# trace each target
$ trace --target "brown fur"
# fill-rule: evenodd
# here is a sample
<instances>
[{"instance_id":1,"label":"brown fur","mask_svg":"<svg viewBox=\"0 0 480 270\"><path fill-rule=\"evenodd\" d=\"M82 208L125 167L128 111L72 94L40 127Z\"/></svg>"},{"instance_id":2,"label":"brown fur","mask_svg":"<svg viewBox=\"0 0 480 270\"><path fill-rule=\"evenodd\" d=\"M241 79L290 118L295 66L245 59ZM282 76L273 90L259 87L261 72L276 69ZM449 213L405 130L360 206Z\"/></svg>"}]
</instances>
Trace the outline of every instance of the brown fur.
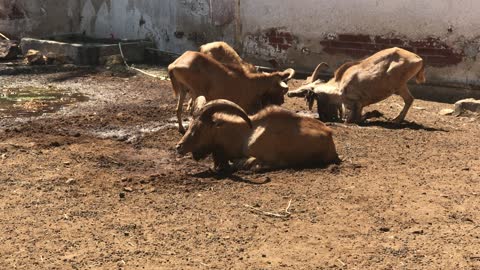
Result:
<instances>
[{"instance_id":1,"label":"brown fur","mask_svg":"<svg viewBox=\"0 0 480 270\"><path fill-rule=\"evenodd\" d=\"M270 106L250 117L254 129L249 128L245 121L237 116L220 113L213 114L213 122L203 121L198 118L191 124L187 132L177 145L179 153L184 154L191 152L198 158L203 158L210 153L214 155L215 167L228 164L228 162L252 157L256 164L272 168L283 167L291 167L335 163L339 161L332 135L332 130L323 123L315 119L301 116L277 106Z\"/></svg>"},{"instance_id":2,"label":"brown fur","mask_svg":"<svg viewBox=\"0 0 480 270\"><path fill-rule=\"evenodd\" d=\"M225 42L218 41L202 45L200 48L200 52L208 55L215 59L219 62L225 65L232 67L238 66L242 68L246 72L256 73L257 71L255 66L243 60L233 48Z\"/></svg>"},{"instance_id":3,"label":"brown fur","mask_svg":"<svg viewBox=\"0 0 480 270\"><path fill-rule=\"evenodd\" d=\"M177 109L177 116L179 124L179 131L183 131L181 116L183 102L188 91L193 100L199 96L205 96L206 101L217 99L226 99L235 102L249 113L254 113L260 109L266 104L265 100L273 101L274 104L280 105L284 102L283 97L287 90L281 86L281 82L289 77L290 72L286 71L282 72L275 72L266 74L245 72L242 67L226 66L209 56L198 52L188 51L181 56L169 65L168 70L171 80L174 92L178 98Z\"/></svg>"}]
</instances>

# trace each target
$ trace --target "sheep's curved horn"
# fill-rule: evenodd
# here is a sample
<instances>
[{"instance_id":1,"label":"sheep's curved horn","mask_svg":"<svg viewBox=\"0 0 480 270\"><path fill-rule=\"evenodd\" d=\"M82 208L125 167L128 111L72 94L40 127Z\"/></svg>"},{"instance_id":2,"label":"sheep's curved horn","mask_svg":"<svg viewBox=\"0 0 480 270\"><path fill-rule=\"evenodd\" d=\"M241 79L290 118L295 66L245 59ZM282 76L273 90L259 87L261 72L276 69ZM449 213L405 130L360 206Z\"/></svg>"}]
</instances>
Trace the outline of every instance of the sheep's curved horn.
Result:
<instances>
[{"instance_id":1,"label":"sheep's curved horn","mask_svg":"<svg viewBox=\"0 0 480 270\"><path fill-rule=\"evenodd\" d=\"M218 112L222 112L231 114L236 115L240 117L246 121L250 128L253 128L251 121L246 112L239 106L233 102L223 99L219 99L212 101L208 102L198 113L199 118L207 120L211 120L214 113Z\"/></svg>"},{"instance_id":2,"label":"sheep's curved horn","mask_svg":"<svg viewBox=\"0 0 480 270\"><path fill-rule=\"evenodd\" d=\"M294 97L306 97L309 92L312 91L311 89L307 88L301 88L299 89L287 92L287 96L291 98Z\"/></svg>"},{"instance_id":3,"label":"sheep's curved horn","mask_svg":"<svg viewBox=\"0 0 480 270\"><path fill-rule=\"evenodd\" d=\"M316 68L312 74L311 78L311 82L315 82L318 78L320 76L320 72L325 69L329 68L329 65L327 63L323 62L319 64L318 64Z\"/></svg>"},{"instance_id":4,"label":"sheep's curved horn","mask_svg":"<svg viewBox=\"0 0 480 270\"><path fill-rule=\"evenodd\" d=\"M284 74L288 74L290 75L286 78L282 80L285 82L287 82L293 78L295 74L296 73L294 69L290 68L287 69L282 72Z\"/></svg>"}]
</instances>

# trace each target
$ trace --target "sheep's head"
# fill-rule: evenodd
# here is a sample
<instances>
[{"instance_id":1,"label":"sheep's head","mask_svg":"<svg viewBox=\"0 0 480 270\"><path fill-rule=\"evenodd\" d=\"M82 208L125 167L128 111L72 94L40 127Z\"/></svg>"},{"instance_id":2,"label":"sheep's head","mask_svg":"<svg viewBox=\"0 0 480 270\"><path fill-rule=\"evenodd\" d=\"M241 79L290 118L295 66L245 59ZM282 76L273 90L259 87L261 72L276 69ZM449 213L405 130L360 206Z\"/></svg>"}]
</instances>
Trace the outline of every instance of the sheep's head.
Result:
<instances>
[{"instance_id":1,"label":"sheep's head","mask_svg":"<svg viewBox=\"0 0 480 270\"><path fill-rule=\"evenodd\" d=\"M243 109L233 102L226 100L220 99L209 102L199 110L196 113L187 131L180 141L177 143L176 148L178 154L184 155L190 152L195 160L199 160L208 156L215 149L216 129L221 128L224 122L220 120L214 119L213 115L219 112L237 115L244 119L251 128L252 126L250 119Z\"/></svg>"},{"instance_id":2,"label":"sheep's head","mask_svg":"<svg viewBox=\"0 0 480 270\"><path fill-rule=\"evenodd\" d=\"M313 98L317 101L317 110L320 120L324 122L336 122L341 120L343 116L343 112L342 105L337 103L332 100L332 95L327 93L320 92L315 93Z\"/></svg>"},{"instance_id":3,"label":"sheep's head","mask_svg":"<svg viewBox=\"0 0 480 270\"><path fill-rule=\"evenodd\" d=\"M310 110L311 111L316 100L317 104L317 111L319 115L319 120L326 122L337 121L342 118L342 105L338 102L338 98L334 98L335 94L330 91L331 85L328 83L323 82L319 80L315 80L317 81L304 85L300 86L297 90L291 91L287 93L287 97L300 97L305 99Z\"/></svg>"},{"instance_id":4,"label":"sheep's head","mask_svg":"<svg viewBox=\"0 0 480 270\"><path fill-rule=\"evenodd\" d=\"M288 91L288 87L287 82L293 78L296 72L290 68L283 71L279 72L272 73L272 83L271 87L267 90L261 98L262 107L269 105L282 105L284 102L284 96Z\"/></svg>"},{"instance_id":5,"label":"sheep's head","mask_svg":"<svg viewBox=\"0 0 480 270\"><path fill-rule=\"evenodd\" d=\"M292 91L288 91L287 96L291 98L296 97L304 98L305 99L310 110L311 110L313 105L316 98L315 88L323 83L324 82L318 81L316 81L311 83L300 86L298 89Z\"/></svg>"}]
</instances>

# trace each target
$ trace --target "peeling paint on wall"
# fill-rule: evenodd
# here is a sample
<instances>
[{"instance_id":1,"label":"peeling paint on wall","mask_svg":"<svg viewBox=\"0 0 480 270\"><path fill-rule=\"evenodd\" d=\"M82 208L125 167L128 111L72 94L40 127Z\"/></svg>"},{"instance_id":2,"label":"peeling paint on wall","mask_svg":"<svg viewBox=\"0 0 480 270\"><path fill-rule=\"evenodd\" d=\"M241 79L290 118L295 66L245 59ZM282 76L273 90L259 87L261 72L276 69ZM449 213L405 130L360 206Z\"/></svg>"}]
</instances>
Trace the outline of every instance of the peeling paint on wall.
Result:
<instances>
[{"instance_id":1,"label":"peeling paint on wall","mask_svg":"<svg viewBox=\"0 0 480 270\"><path fill-rule=\"evenodd\" d=\"M333 34L326 35L325 39L319 42L323 47L323 51L329 54L344 54L357 59L366 57L386 48L396 47L400 47L410 51L416 53L422 57L427 65L438 67L456 65L462 62L465 55L464 51L460 48L455 49L444 42L438 37L430 37L420 40L410 40L405 37L390 35L378 36L372 36L364 34Z\"/></svg>"},{"instance_id":2,"label":"peeling paint on wall","mask_svg":"<svg viewBox=\"0 0 480 270\"><path fill-rule=\"evenodd\" d=\"M245 36L244 40L243 49L243 53L247 55L255 55L265 60L268 60L273 58L277 60L280 64L286 64L288 57L288 50L293 47L294 47L297 42L297 38L293 34L288 31L284 29L278 28L273 28L257 33L252 33Z\"/></svg>"},{"instance_id":3,"label":"peeling paint on wall","mask_svg":"<svg viewBox=\"0 0 480 270\"><path fill-rule=\"evenodd\" d=\"M211 14L211 18L214 26L223 26L232 23L233 20L234 22L235 14L235 1L229 0L210 0Z\"/></svg>"},{"instance_id":4,"label":"peeling paint on wall","mask_svg":"<svg viewBox=\"0 0 480 270\"><path fill-rule=\"evenodd\" d=\"M21 3L14 1L7 0L4 0L0 1L0 19L5 19L9 20L22 19L26 17L27 17L27 12Z\"/></svg>"},{"instance_id":5,"label":"peeling paint on wall","mask_svg":"<svg viewBox=\"0 0 480 270\"><path fill-rule=\"evenodd\" d=\"M65 0L62 5L58 5L58 1L52 0L39 0L35 1L27 0L0 0L0 31L10 37L17 39L27 35L37 37L41 37L54 34L58 34L72 32L77 28L79 15L78 10L77 1L73 0Z\"/></svg>"}]
</instances>

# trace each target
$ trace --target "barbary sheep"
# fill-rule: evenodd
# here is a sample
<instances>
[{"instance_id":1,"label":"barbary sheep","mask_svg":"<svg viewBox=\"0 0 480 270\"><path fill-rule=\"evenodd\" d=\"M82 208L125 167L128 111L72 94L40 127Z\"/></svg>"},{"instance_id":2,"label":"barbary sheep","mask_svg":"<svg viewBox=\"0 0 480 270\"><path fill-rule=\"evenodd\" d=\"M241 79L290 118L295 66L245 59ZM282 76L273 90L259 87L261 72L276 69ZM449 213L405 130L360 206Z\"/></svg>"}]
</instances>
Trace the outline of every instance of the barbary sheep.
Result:
<instances>
[{"instance_id":1,"label":"barbary sheep","mask_svg":"<svg viewBox=\"0 0 480 270\"><path fill-rule=\"evenodd\" d=\"M203 159L212 153L215 169L221 170L229 167L229 161L233 162L246 159L245 168L250 168L258 166L265 168L293 167L335 163L339 161L332 135L332 130L323 123L315 119L301 116L277 106L270 106L249 117L245 111L238 105L228 100L215 100L209 102L197 112L187 131L176 147L178 153L182 155L191 152L195 160Z\"/></svg>"},{"instance_id":2,"label":"barbary sheep","mask_svg":"<svg viewBox=\"0 0 480 270\"><path fill-rule=\"evenodd\" d=\"M177 117L179 125L179 131L184 133L181 115L182 115L183 103L188 92L193 100L199 96L205 96L207 101L218 99L226 99L234 102L251 114L270 104L282 105L284 101L284 96L288 90L287 81L294 77L295 72L292 68L281 72L265 73L254 73L246 72L242 67L226 66L209 56L198 52L188 51L181 56L168 66L168 70L175 95L178 96L177 111Z\"/></svg>"},{"instance_id":3,"label":"barbary sheep","mask_svg":"<svg viewBox=\"0 0 480 270\"><path fill-rule=\"evenodd\" d=\"M403 99L405 104L401 112L391 121L398 123L403 121L414 99L407 86L407 82L414 76L417 83L425 83L424 64L422 58L415 54L404 49L394 47L389 49L383 50L361 61L345 63L337 69L332 79L327 82L322 82L318 80L302 86L298 89L287 93L287 97L304 97L310 100L310 105L314 98L317 102L318 110L321 120L328 121L337 118L340 114L342 104L349 110L349 114L346 120L347 123L359 123L362 119L362 109L366 106L383 100L394 94L400 95Z\"/></svg>"}]
</instances>

